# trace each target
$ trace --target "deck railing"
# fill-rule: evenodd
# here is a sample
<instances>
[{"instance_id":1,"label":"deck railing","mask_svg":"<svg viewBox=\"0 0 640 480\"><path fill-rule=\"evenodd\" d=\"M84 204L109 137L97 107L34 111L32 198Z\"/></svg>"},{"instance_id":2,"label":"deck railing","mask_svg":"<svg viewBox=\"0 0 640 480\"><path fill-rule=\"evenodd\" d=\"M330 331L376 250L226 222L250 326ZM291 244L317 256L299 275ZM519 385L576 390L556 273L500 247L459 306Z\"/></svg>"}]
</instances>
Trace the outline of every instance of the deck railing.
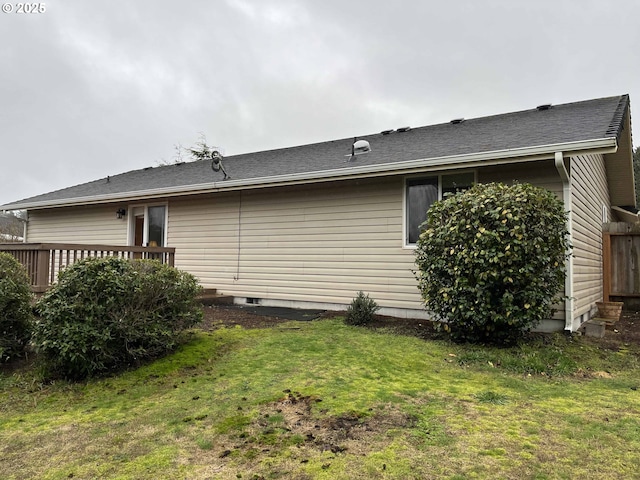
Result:
<instances>
[{"instance_id":1,"label":"deck railing","mask_svg":"<svg viewBox=\"0 0 640 480\"><path fill-rule=\"evenodd\" d=\"M24 265L30 278L32 290L36 292L45 292L56 279L59 272L66 267L84 258L93 257L116 257L130 259L153 259L158 260L162 263L174 266L175 248L163 247L117 246L81 244L33 243L10 243L8 244L0 244L0 252L6 252L12 254L20 263Z\"/></svg>"}]
</instances>

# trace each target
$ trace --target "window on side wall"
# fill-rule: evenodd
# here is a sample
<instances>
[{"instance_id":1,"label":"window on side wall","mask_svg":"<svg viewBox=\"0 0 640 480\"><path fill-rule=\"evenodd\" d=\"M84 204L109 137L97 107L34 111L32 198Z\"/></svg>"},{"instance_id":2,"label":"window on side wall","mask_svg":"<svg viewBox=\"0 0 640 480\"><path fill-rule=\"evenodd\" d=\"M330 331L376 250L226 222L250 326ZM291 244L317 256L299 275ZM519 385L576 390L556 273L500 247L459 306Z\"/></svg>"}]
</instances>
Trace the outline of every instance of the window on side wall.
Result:
<instances>
[{"instance_id":1,"label":"window on side wall","mask_svg":"<svg viewBox=\"0 0 640 480\"><path fill-rule=\"evenodd\" d=\"M405 245L410 246L415 246L421 232L420 226L426 219L428 210L434 202L441 199L448 193L455 193L470 187L475 182L475 174L472 172L467 172L408 179L406 180L405 197Z\"/></svg>"}]
</instances>

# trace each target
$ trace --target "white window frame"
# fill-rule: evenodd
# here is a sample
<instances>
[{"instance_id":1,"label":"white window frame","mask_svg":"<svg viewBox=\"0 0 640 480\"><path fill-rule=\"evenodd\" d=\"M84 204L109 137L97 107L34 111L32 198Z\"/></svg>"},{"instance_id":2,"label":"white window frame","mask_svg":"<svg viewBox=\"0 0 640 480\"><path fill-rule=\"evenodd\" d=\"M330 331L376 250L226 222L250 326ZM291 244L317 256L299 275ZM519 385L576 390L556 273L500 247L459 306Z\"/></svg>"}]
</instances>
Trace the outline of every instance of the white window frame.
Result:
<instances>
[{"instance_id":1,"label":"white window frame","mask_svg":"<svg viewBox=\"0 0 640 480\"><path fill-rule=\"evenodd\" d=\"M163 241L163 246L167 247L168 229L168 211L169 209L168 202L157 202L159 203L139 204L129 205L127 211L128 222L127 243L129 246L133 246L135 242L135 218L137 213L143 210L144 219L143 234L143 246L148 246L149 240L149 215L148 211L150 207L159 207L161 206L165 208L164 228Z\"/></svg>"},{"instance_id":2,"label":"white window frame","mask_svg":"<svg viewBox=\"0 0 640 480\"><path fill-rule=\"evenodd\" d=\"M415 250L416 244L408 243L407 220L407 185L410 181L429 178L438 178L438 200L442 200L442 177L450 175L473 173L473 184L476 184L478 176L477 169L464 169L462 170L458 170L431 172L425 172L405 177L403 183L403 204L402 235L402 241L403 249Z\"/></svg>"}]
</instances>

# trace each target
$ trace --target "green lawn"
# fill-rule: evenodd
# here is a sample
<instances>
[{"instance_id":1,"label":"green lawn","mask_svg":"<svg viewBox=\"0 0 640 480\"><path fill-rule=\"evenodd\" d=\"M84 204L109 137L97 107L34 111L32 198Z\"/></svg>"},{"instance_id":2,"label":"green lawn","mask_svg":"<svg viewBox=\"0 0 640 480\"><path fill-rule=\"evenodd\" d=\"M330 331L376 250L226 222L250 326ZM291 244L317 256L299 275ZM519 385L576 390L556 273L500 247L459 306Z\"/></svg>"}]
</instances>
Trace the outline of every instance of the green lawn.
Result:
<instances>
[{"instance_id":1,"label":"green lawn","mask_svg":"<svg viewBox=\"0 0 640 480\"><path fill-rule=\"evenodd\" d=\"M77 479L147 479L170 478L199 479L346 479L407 478L604 479L637 478L640 447L640 352L635 344L616 353L598 347L597 342L558 336L519 348L505 349L470 347L345 326L340 319L294 322L263 330L225 329L195 335L191 342L170 357L121 375L74 385L61 381L43 385L29 367L0 375L0 478Z\"/></svg>"}]
</instances>

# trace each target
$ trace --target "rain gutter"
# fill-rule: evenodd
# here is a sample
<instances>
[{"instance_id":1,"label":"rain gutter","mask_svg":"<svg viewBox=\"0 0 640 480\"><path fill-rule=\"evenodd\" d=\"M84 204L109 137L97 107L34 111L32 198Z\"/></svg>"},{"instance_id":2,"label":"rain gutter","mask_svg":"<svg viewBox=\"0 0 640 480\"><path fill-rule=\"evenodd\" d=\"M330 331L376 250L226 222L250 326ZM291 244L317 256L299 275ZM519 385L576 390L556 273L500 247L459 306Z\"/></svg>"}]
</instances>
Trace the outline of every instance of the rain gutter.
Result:
<instances>
[{"instance_id":1,"label":"rain gutter","mask_svg":"<svg viewBox=\"0 0 640 480\"><path fill-rule=\"evenodd\" d=\"M233 179L199 184L165 187L134 191L53 200L17 202L0 206L3 210L37 209L103 203L132 201L151 198L198 194L245 189L302 184L347 179L383 176L391 174L402 174L455 168L464 165L468 167L503 164L517 158L521 161L533 161L549 157L559 150L574 155L588 152L605 154L615 152L617 148L616 138L606 137L598 139L530 147L525 147L451 156L418 159L398 162L337 168L333 169L235 180Z\"/></svg>"}]
</instances>

